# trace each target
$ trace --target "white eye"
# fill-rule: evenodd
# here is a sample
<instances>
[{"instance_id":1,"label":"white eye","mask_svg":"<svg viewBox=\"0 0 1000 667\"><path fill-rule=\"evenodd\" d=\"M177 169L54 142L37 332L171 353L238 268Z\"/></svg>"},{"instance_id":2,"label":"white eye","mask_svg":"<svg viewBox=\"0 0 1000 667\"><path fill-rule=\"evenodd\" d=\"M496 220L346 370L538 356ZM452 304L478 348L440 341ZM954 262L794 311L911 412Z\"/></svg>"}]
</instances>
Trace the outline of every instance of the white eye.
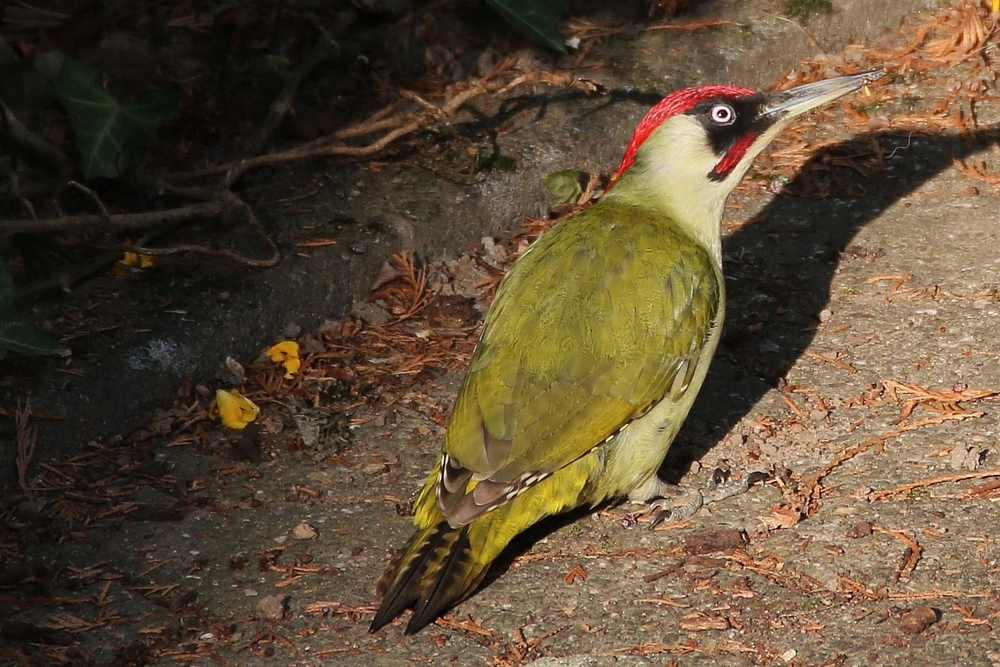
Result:
<instances>
[{"instance_id":1,"label":"white eye","mask_svg":"<svg viewBox=\"0 0 1000 667\"><path fill-rule=\"evenodd\" d=\"M711 108L710 114L711 120L715 123L721 125L730 125L735 121L736 113L732 107L726 104L718 104Z\"/></svg>"}]
</instances>

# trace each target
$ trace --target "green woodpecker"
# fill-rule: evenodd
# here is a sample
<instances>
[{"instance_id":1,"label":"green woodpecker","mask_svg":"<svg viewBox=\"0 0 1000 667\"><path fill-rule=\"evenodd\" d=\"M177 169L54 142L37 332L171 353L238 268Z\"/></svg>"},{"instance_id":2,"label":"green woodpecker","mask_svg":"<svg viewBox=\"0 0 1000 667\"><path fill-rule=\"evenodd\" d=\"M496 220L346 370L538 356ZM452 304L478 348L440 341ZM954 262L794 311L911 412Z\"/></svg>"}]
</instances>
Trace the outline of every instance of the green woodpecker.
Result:
<instances>
[{"instance_id":1,"label":"green woodpecker","mask_svg":"<svg viewBox=\"0 0 1000 667\"><path fill-rule=\"evenodd\" d=\"M377 585L383 601L370 627L375 632L410 607L414 609L405 632L414 633L475 591L491 564L514 537L547 516L625 496L637 502L659 498L668 488L655 474L700 389L720 336L724 311L720 226L725 201L761 150L796 116L874 81L883 73L876 71L814 82L781 92L763 93L733 86L709 86L678 90L654 106L636 128L611 186L597 203L557 224L517 260L501 282L457 398L438 463L425 482L415 504L416 532Z\"/></svg>"}]
</instances>

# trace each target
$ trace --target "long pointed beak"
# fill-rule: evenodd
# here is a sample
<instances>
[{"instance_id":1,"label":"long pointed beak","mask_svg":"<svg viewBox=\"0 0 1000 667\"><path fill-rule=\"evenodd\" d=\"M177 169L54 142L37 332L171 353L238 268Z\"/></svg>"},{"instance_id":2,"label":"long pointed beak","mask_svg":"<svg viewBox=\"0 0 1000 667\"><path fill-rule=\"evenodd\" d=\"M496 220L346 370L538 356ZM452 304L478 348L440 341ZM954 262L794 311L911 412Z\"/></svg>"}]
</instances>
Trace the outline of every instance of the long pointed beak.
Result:
<instances>
[{"instance_id":1,"label":"long pointed beak","mask_svg":"<svg viewBox=\"0 0 1000 667\"><path fill-rule=\"evenodd\" d=\"M857 74L826 79L802 85L791 89L767 94L761 116L769 118L773 122L788 120L805 112L856 90L884 76L884 70L876 69Z\"/></svg>"}]
</instances>

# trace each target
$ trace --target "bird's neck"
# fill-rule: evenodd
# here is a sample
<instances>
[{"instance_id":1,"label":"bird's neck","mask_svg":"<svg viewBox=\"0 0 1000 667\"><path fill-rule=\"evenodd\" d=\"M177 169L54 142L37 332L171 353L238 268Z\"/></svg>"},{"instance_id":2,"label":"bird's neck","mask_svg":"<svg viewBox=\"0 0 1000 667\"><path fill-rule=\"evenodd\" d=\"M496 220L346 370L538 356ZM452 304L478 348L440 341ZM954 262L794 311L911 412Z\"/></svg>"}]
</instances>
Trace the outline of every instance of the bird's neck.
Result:
<instances>
[{"instance_id":1,"label":"bird's neck","mask_svg":"<svg viewBox=\"0 0 1000 667\"><path fill-rule=\"evenodd\" d=\"M660 218L671 220L708 250L717 266L721 266L721 221L725 203L731 189L719 183L709 183L704 179L688 182L683 178L683 174L666 174L645 168L645 165L633 165L604 197L610 202L615 201L654 210Z\"/></svg>"},{"instance_id":2,"label":"bird's neck","mask_svg":"<svg viewBox=\"0 0 1000 667\"><path fill-rule=\"evenodd\" d=\"M746 172L754 157L769 138L756 142L723 180L713 180L710 176L720 159L706 140L704 128L694 119L684 114L667 119L643 141L607 197L649 208L674 221L710 252L717 265L721 267L721 221L726 199Z\"/></svg>"}]
</instances>

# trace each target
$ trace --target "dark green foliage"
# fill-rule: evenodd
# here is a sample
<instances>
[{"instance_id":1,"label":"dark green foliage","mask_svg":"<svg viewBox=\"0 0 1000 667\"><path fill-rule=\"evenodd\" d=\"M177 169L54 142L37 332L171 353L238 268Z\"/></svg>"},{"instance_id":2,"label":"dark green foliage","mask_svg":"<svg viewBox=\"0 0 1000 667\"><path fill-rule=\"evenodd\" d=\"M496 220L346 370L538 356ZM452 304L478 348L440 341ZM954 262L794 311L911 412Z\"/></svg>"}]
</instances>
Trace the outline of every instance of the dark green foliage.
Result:
<instances>
[{"instance_id":1,"label":"dark green foliage","mask_svg":"<svg viewBox=\"0 0 1000 667\"><path fill-rule=\"evenodd\" d=\"M32 356L65 352L64 349L57 340L34 329L16 313L14 306L15 296L15 288L12 278L4 266L0 263L0 360L4 357L9 350L25 356Z\"/></svg>"},{"instance_id":2,"label":"dark green foliage","mask_svg":"<svg viewBox=\"0 0 1000 667\"><path fill-rule=\"evenodd\" d=\"M559 20L569 12L570 5L568 0L486 0L487 4L517 30L533 41L561 53L566 51L564 40L559 31Z\"/></svg>"},{"instance_id":3,"label":"dark green foliage","mask_svg":"<svg viewBox=\"0 0 1000 667\"><path fill-rule=\"evenodd\" d=\"M153 142L157 127L164 122L177 117L181 93L172 91L148 93L131 102L123 103L112 93L99 84L96 72L85 65L67 57L61 73L53 82L59 99L66 109L76 137L76 143L80 152L83 171L86 178L104 177L113 178L121 176L134 160L141 149Z\"/></svg>"}]
</instances>

